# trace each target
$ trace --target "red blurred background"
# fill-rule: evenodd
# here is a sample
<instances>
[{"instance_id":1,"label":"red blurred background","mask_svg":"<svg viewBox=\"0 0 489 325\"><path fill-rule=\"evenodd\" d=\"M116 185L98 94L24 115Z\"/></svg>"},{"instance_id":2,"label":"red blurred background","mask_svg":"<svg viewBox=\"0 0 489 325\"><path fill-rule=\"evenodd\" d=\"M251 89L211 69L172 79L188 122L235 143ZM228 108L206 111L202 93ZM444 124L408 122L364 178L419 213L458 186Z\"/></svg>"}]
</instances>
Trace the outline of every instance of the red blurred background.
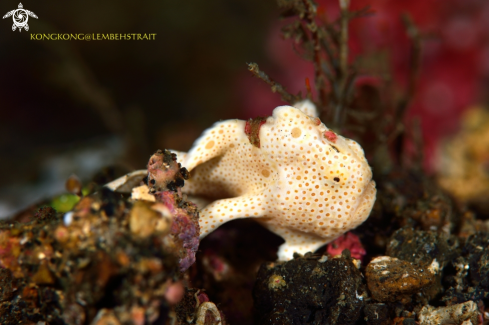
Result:
<instances>
[{"instance_id":1,"label":"red blurred background","mask_svg":"<svg viewBox=\"0 0 489 325\"><path fill-rule=\"evenodd\" d=\"M393 0L351 0L350 10L354 11L370 6L371 15L353 20L350 25L349 38L350 62L362 60L377 72L372 77L381 77L385 73L392 75L395 92L401 93L406 91L411 65L412 43L407 35L406 28L401 19L401 15L406 14L410 16L422 35L422 43L420 69L416 88L405 118L406 125L410 127L413 117L420 117L424 142L425 169L429 172L433 171L435 152L440 139L454 133L458 128L462 111L477 103L485 103L487 99L486 87L489 74L489 2L481 0L417 0L413 1ZM267 71L276 80L286 86L291 93L305 92L305 78L313 79L314 73L313 64L300 59L293 49L291 40L284 41L281 37L280 29L285 23L277 21L268 32L267 52L273 64ZM239 90L245 107L243 117L250 115L268 115L273 108L281 103L279 96L271 93L267 87L246 76L244 72ZM318 11L323 11L331 22L339 17L339 6L337 0L318 0Z\"/></svg>"}]
</instances>

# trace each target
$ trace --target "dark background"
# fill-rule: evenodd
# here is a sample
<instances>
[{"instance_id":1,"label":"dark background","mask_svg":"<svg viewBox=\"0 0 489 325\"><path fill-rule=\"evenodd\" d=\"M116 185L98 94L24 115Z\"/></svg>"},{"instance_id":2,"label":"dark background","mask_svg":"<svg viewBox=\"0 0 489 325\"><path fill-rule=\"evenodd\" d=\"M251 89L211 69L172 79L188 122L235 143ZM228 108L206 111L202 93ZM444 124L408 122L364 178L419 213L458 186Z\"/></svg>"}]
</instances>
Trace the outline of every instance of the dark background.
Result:
<instances>
[{"instance_id":1,"label":"dark background","mask_svg":"<svg viewBox=\"0 0 489 325\"><path fill-rule=\"evenodd\" d=\"M0 217L9 215L27 204L63 191L64 181L72 172L86 180L105 164L121 163L130 168L144 168L149 155L159 148L188 149L195 138L216 120L243 116L236 88L238 78L251 78L246 70L246 62L257 61L265 65L269 64L264 45L268 30L279 14L274 2L257 0L112 1L22 1L24 8L35 13L39 19L29 18L29 31L12 31L12 17L0 20ZM155 41L30 41L30 33L157 33ZM18 7L18 1L8 0L0 3L1 16Z\"/></svg>"}]
</instances>

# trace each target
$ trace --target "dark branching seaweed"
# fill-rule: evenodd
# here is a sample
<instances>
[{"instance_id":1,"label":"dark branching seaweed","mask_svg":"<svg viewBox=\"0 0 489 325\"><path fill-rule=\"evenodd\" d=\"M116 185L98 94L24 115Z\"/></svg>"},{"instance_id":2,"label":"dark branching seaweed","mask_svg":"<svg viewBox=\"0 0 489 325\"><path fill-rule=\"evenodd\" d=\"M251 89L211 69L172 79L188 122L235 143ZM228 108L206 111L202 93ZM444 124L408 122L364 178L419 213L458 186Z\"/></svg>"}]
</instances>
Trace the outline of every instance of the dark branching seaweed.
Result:
<instances>
[{"instance_id":1,"label":"dark branching seaweed","mask_svg":"<svg viewBox=\"0 0 489 325\"><path fill-rule=\"evenodd\" d=\"M406 91L400 96L394 97L391 74L387 71L372 71L361 57L352 62L349 57L348 40L349 23L355 18L364 17L372 14L369 6L357 11L349 11L349 0L339 0L340 16L331 22L312 0L277 0L283 18L287 18L291 21L282 28L283 38L294 40L294 50L304 59L312 62L314 66L314 77L315 99L313 96L309 79L305 79L306 97L314 102L320 112L321 118L330 128L360 141L369 156L385 161L386 157L398 163L405 161L406 152L405 148L406 136L418 140L413 143L418 147L421 143L419 134L406 134L404 123L405 114L415 94L417 77L419 72L422 37L409 15L405 14L401 17L412 44L410 67ZM286 103L293 104L303 99L302 94L292 95L281 85L273 80L265 73L259 69L257 63L251 63L247 65L253 74L271 86L273 92L277 92ZM359 76L374 76L381 81L381 86L357 85L356 81ZM415 158L415 165L419 165L422 155L418 154ZM415 152L421 152L423 148L417 147ZM420 131L419 125L412 130Z\"/></svg>"},{"instance_id":2,"label":"dark branching seaweed","mask_svg":"<svg viewBox=\"0 0 489 325\"><path fill-rule=\"evenodd\" d=\"M261 79L267 83L271 88L272 92L276 92L280 94L282 100L288 103L296 103L302 99L301 94L295 95L290 94L282 85L276 82L263 72L259 68L258 64L254 63L248 63L248 70L255 76Z\"/></svg>"}]
</instances>

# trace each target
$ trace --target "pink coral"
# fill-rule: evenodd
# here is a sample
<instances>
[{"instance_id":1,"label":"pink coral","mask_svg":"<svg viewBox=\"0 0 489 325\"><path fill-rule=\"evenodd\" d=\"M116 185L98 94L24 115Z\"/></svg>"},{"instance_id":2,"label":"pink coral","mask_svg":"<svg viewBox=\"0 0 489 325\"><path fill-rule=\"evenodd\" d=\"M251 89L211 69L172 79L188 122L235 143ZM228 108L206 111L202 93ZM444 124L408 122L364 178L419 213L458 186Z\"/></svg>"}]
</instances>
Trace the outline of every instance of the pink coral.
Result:
<instances>
[{"instance_id":1,"label":"pink coral","mask_svg":"<svg viewBox=\"0 0 489 325\"><path fill-rule=\"evenodd\" d=\"M333 256L340 255L344 249L349 249L352 257L356 259L362 259L366 254L366 252L362 245L360 240L358 236L350 232L348 232L327 245L327 253Z\"/></svg>"},{"instance_id":2,"label":"pink coral","mask_svg":"<svg viewBox=\"0 0 489 325\"><path fill-rule=\"evenodd\" d=\"M171 233L174 237L177 243L181 244L179 264L182 272L188 269L195 261L195 255L198 249L200 229L198 222L199 218L196 205L192 203L186 202L180 206L179 205L178 201L182 202L177 196L176 192L169 191L165 191L154 194L158 202L162 202L170 211L173 216L173 219L171 229Z\"/></svg>"},{"instance_id":3,"label":"pink coral","mask_svg":"<svg viewBox=\"0 0 489 325\"><path fill-rule=\"evenodd\" d=\"M158 150L154 155L150 157L148 164L148 184L157 201L163 203L173 216L171 229L171 233L174 237L175 241L181 246L179 253L179 258L180 269L182 272L188 269L195 261L195 257L199 244L200 227L198 222L199 218L198 210L195 204L184 201L180 189L184 184L184 179L188 179L189 175L188 171L178 163L176 154L166 150Z\"/></svg>"}]
</instances>

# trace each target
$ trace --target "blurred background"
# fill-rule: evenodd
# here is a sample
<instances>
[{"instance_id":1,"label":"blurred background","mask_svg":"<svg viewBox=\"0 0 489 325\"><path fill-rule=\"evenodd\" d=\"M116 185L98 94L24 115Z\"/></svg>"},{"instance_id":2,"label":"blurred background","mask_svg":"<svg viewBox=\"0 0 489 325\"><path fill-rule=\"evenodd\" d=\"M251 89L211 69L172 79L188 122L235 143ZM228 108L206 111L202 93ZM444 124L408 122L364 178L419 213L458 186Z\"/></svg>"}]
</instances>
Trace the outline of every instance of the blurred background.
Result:
<instances>
[{"instance_id":1,"label":"blurred background","mask_svg":"<svg viewBox=\"0 0 489 325\"><path fill-rule=\"evenodd\" d=\"M195 138L215 121L245 115L236 96L236 85L242 75L247 76L246 61L267 61L265 45L268 31L278 15L274 1L247 0L168 1L56 1L22 1L24 8L34 12L39 18L29 18L30 31L12 32L12 17L0 21L0 217L5 217L34 202L63 192L66 179L73 173L85 181L89 179L104 166L120 164L129 169L143 169L150 155L158 148L170 148L188 150ZM30 41L29 33L157 33L155 41ZM19 2L8 0L0 3L1 16L18 7Z\"/></svg>"},{"instance_id":2,"label":"blurred background","mask_svg":"<svg viewBox=\"0 0 489 325\"><path fill-rule=\"evenodd\" d=\"M141 1L54 1L23 2L24 8L34 12L39 18L29 18L30 31L12 32L12 18L0 19L0 218L15 214L30 204L63 192L66 179L73 173L86 182L105 166L118 165L127 170L144 168L151 153L160 148L187 150L204 129L221 119L266 116L281 102L279 97L247 71L246 62L257 62L263 70L294 93L305 92L304 79L314 75L312 64L300 59L293 50L292 43L281 38L280 29L284 22L280 20L278 7L273 0ZM486 106L489 69L489 2L482 0L351 0L352 11L370 5L372 15L354 20L350 27L350 60L367 62L374 74L392 76L394 94L405 90L410 64L410 43L400 16L407 12L423 34L419 79L406 118L420 117L424 141L425 169L435 171L440 143L461 128L464 111L476 105ZM30 41L30 33L157 33L155 41ZM338 17L338 1L320 0L318 6L332 22ZM1 16L18 7L18 1L7 0L0 3Z\"/></svg>"}]
</instances>

